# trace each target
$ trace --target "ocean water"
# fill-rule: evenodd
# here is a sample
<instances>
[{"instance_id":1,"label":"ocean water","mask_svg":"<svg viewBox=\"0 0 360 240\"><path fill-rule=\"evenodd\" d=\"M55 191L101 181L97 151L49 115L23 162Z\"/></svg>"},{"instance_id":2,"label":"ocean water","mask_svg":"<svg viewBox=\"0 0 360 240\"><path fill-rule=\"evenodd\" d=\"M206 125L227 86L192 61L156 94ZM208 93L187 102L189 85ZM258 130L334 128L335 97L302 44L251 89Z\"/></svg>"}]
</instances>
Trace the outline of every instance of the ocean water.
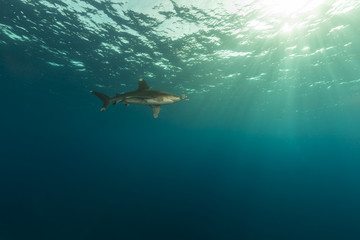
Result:
<instances>
[{"instance_id":1,"label":"ocean water","mask_svg":"<svg viewBox=\"0 0 360 240\"><path fill-rule=\"evenodd\" d=\"M0 240L100 240L190 240L194 239L257 240L325 240L333 239L360 240L360 2L356 0L319 0L315 1L255 0L178 0L0 0L0 77L1 81L0 188ZM111 106L104 112L99 112L102 103L88 91L93 90L110 95L135 90L139 78L144 78L150 87L179 95L186 94L190 100L163 106L158 119L154 119L148 106Z\"/></svg>"}]
</instances>

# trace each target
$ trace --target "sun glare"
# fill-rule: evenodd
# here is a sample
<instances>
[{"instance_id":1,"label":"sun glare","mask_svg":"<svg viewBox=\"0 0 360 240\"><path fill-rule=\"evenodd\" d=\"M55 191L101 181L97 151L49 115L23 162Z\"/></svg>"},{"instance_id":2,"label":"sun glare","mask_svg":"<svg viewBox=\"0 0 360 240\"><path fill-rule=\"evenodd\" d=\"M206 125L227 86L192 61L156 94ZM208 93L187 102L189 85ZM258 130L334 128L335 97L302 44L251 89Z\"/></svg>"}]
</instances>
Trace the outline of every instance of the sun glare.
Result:
<instances>
[{"instance_id":1,"label":"sun glare","mask_svg":"<svg viewBox=\"0 0 360 240\"><path fill-rule=\"evenodd\" d=\"M300 1L282 0L265 0L264 3L268 9L273 12L278 14L279 13L286 15L290 15L295 13L301 10L306 3L304 2L306 1Z\"/></svg>"},{"instance_id":2,"label":"sun glare","mask_svg":"<svg viewBox=\"0 0 360 240\"><path fill-rule=\"evenodd\" d=\"M258 17L256 20L248 22L248 26L254 30L266 32L272 29L279 29L281 33L287 34L299 29L303 28L308 21L309 17L314 18L317 16L318 11L319 7L327 0L255 0L252 2L257 4L254 6L258 13Z\"/></svg>"},{"instance_id":3,"label":"sun glare","mask_svg":"<svg viewBox=\"0 0 360 240\"><path fill-rule=\"evenodd\" d=\"M290 17L298 16L308 12L315 11L318 6L322 4L325 0L260 0L260 1L264 6L265 10L270 11L272 14L281 15L285 17L289 16Z\"/></svg>"}]
</instances>

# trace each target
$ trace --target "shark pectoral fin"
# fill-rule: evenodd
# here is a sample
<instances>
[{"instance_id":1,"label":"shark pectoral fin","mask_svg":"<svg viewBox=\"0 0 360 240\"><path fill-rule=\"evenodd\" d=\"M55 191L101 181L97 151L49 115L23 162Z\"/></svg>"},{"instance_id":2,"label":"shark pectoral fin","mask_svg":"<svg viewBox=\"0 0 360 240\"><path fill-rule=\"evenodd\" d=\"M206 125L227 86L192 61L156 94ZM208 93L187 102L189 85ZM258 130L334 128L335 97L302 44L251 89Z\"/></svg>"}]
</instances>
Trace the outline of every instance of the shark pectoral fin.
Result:
<instances>
[{"instance_id":1,"label":"shark pectoral fin","mask_svg":"<svg viewBox=\"0 0 360 240\"><path fill-rule=\"evenodd\" d=\"M154 118L158 118L159 112L160 114L161 106L159 105L153 105L149 106L152 108Z\"/></svg>"}]
</instances>

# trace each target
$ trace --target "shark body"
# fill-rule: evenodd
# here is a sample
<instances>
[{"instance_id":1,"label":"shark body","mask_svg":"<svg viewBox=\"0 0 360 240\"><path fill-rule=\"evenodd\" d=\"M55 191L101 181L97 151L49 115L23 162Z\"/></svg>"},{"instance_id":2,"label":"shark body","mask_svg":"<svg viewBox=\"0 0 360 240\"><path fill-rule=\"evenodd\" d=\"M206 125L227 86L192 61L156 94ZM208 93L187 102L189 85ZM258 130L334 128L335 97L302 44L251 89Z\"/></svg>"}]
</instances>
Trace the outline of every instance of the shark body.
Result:
<instances>
[{"instance_id":1,"label":"shark body","mask_svg":"<svg viewBox=\"0 0 360 240\"><path fill-rule=\"evenodd\" d=\"M138 86L137 90L121 94L116 94L113 98L99 92L93 91L89 91L98 97L104 103L100 111L104 111L112 104L114 105L120 103L120 102L125 104L125 106L129 106L130 104L145 105L150 106L152 109L154 118L157 118L159 114L161 109L161 105L165 105L174 103L183 100L188 100L184 94L180 97L170 93L160 90L150 89L144 79L139 79Z\"/></svg>"}]
</instances>

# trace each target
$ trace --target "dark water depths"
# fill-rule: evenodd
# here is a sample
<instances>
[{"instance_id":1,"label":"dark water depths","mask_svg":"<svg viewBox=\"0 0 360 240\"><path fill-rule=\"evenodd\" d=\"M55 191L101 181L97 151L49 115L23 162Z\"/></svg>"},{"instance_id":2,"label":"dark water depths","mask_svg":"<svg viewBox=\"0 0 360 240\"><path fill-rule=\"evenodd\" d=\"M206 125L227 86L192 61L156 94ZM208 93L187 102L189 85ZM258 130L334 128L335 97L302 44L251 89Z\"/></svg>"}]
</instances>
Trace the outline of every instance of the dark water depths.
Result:
<instances>
[{"instance_id":1,"label":"dark water depths","mask_svg":"<svg viewBox=\"0 0 360 240\"><path fill-rule=\"evenodd\" d=\"M302 239L357 239L360 235L360 127L360 3L356 1L260 1L184 1L51 0L0 0L0 68L2 111L0 141L0 240L35 239ZM112 105L103 113L99 112L102 103L88 91L95 90L111 95L136 89L138 78L144 78L151 87L179 94L185 93L191 100L163 107L158 119L153 119L150 107Z\"/></svg>"}]
</instances>

